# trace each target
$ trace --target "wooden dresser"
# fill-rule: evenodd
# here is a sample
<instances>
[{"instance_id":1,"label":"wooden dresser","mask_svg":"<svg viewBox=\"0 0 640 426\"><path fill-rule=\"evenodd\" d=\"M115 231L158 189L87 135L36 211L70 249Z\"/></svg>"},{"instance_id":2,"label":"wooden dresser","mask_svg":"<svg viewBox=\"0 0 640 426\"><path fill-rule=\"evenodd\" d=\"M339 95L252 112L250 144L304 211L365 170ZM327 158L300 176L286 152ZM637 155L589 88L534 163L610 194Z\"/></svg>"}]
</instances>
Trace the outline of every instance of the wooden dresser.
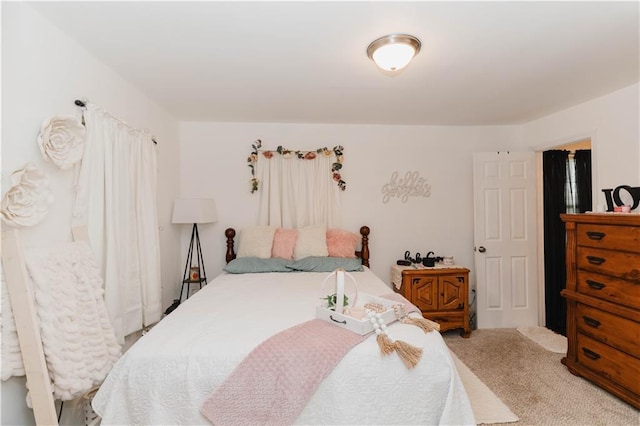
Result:
<instances>
[{"instance_id":1,"label":"wooden dresser","mask_svg":"<svg viewBox=\"0 0 640 426\"><path fill-rule=\"evenodd\" d=\"M568 348L566 357L561 360L572 373L584 377L640 410L640 214L610 214L570 214L560 215L566 224L567 243L566 258L567 275L566 288L560 293L567 299L567 328Z\"/></svg>"},{"instance_id":2,"label":"wooden dresser","mask_svg":"<svg viewBox=\"0 0 640 426\"><path fill-rule=\"evenodd\" d=\"M410 301L422 311L424 317L439 323L441 331L460 328L462 337L469 338L471 331L469 319L468 284L469 270L461 267L443 268L420 268L392 266L392 283L394 290Z\"/></svg>"}]
</instances>

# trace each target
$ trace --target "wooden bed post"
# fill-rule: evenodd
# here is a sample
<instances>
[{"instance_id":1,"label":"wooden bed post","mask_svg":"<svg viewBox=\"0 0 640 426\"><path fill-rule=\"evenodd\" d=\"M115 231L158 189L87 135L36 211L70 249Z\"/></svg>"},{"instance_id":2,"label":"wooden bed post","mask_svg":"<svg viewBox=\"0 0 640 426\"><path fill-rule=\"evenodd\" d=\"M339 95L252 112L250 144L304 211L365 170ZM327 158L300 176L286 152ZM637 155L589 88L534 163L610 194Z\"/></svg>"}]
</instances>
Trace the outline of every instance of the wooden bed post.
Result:
<instances>
[{"instance_id":1,"label":"wooden bed post","mask_svg":"<svg viewBox=\"0 0 640 426\"><path fill-rule=\"evenodd\" d=\"M236 258L236 255L234 251L234 238L236 234L236 232L233 228L229 228L225 230L225 232L227 249L226 250L226 263L228 263L232 260Z\"/></svg>"},{"instance_id":2,"label":"wooden bed post","mask_svg":"<svg viewBox=\"0 0 640 426\"><path fill-rule=\"evenodd\" d=\"M362 226L360 229L360 233L362 237L362 245L361 254L362 262L363 266L370 267L369 258L370 255L368 243L368 237L370 233L370 230L368 226Z\"/></svg>"},{"instance_id":3,"label":"wooden bed post","mask_svg":"<svg viewBox=\"0 0 640 426\"><path fill-rule=\"evenodd\" d=\"M41 425L58 425L50 379L44 355L41 337L34 304L34 295L29 283L22 249L17 229L11 229L2 231L2 263L14 317L17 333L35 418L36 424Z\"/></svg>"}]
</instances>

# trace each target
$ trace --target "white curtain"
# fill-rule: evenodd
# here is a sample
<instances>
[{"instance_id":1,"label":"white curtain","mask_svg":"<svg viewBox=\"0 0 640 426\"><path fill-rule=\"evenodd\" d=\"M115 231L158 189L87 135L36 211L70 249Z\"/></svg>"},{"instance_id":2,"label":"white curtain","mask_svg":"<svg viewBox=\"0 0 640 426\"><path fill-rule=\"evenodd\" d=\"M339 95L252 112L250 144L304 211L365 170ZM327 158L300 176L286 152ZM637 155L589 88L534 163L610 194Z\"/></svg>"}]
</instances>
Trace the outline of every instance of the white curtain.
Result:
<instances>
[{"instance_id":1,"label":"white curtain","mask_svg":"<svg viewBox=\"0 0 640 426\"><path fill-rule=\"evenodd\" d=\"M324 224L328 227L341 227L341 190L333 179L332 165L336 160L335 155L328 156L320 155L313 159L301 159L293 155L289 156L274 154L272 158L266 158L259 152L256 168L256 175L259 180L259 205L258 224L292 228L297 228L309 225Z\"/></svg>"},{"instance_id":2,"label":"white curtain","mask_svg":"<svg viewBox=\"0 0 640 426\"><path fill-rule=\"evenodd\" d=\"M161 319L161 304L160 257L156 199L156 151L151 135L144 131L134 129L101 109L89 104L84 114L87 131L84 156L80 167L74 212L74 226L87 225L92 247L100 263L104 280L105 300L110 319L120 343L125 342L123 337Z\"/></svg>"}]
</instances>

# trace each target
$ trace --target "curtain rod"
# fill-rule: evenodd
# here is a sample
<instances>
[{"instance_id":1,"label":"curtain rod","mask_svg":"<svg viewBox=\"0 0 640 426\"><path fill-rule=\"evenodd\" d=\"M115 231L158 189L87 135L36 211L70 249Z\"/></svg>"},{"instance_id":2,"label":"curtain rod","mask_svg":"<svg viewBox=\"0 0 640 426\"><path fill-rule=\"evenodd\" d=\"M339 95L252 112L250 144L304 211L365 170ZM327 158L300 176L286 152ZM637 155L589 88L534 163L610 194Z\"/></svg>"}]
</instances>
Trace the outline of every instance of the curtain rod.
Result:
<instances>
[{"instance_id":1,"label":"curtain rod","mask_svg":"<svg viewBox=\"0 0 640 426\"><path fill-rule=\"evenodd\" d=\"M74 102L75 105L82 108L86 108L86 104L84 101L76 99ZM156 145L159 143L152 137L152 142Z\"/></svg>"}]
</instances>

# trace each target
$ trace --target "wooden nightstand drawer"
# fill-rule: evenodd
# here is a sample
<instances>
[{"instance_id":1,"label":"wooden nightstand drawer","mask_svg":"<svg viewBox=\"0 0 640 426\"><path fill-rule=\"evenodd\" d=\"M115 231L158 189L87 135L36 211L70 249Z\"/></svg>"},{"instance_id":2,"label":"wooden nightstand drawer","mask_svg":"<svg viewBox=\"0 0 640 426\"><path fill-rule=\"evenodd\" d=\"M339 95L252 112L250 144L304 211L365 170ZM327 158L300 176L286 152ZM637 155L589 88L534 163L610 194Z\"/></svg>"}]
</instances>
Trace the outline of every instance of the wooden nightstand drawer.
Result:
<instances>
[{"instance_id":1,"label":"wooden nightstand drawer","mask_svg":"<svg viewBox=\"0 0 640 426\"><path fill-rule=\"evenodd\" d=\"M577 270L577 291L594 297L614 303L638 309L640 309L640 283L635 283L625 280L595 273L586 271Z\"/></svg>"},{"instance_id":2,"label":"wooden nightstand drawer","mask_svg":"<svg viewBox=\"0 0 640 426\"><path fill-rule=\"evenodd\" d=\"M465 328L464 319L464 313L462 310L458 312L427 312L423 314L424 317L440 324L440 331L444 331L452 329L461 328Z\"/></svg>"},{"instance_id":3,"label":"wooden nightstand drawer","mask_svg":"<svg viewBox=\"0 0 640 426\"><path fill-rule=\"evenodd\" d=\"M577 338L577 352L578 363L583 365L598 374L623 386L635 394L640 395L640 363L640 359L633 357L595 340L583 334L578 333Z\"/></svg>"},{"instance_id":4,"label":"wooden nightstand drawer","mask_svg":"<svg viewBox=\"0 0 640 426\"><path fill-rule=\"evenodd\" d=\"M420 309L424 317L440 323L441 331L458 328L462 328L461 336L469 338L471 331L469 320L468 283L469 270L461 267L430 267L424 268L392 266L391 280L394 290L402 295Z\"/></svg>"},{"instance_id":5,"label":"wooden nightstand drawer","mask_svg":"<svg viewBox=\"0 0 640 426\"><path fill-rule=\"evenodd\" d=\"M621 278L632 281L640 282L640 254L627 252L599 249L587 247L577 247L577 267L580 269Z\"/></svg>"},{"instance_id":6,"label":"wooden nightstand drawer","mask_svg":"<svg viewBox=\"0 0 640 426\"><path fill-rule=\"evenodd\" d=\"M640 253L640 228L631 226L601 225L603 224L577 224L577 245L599 248L605 248Z\"/></svg>"},{"instance_id":7,"label":"wooden nightstand drawer","mask_svg":"<svg viewBox=\"0 0 640 426\"><path fill-rule=\"evenodd\" d=\"M577 311L578 331L602 342L636 357L640 358L640 324L634 321L582 304L577 304Z\"/></svg>"}]
</instances>

